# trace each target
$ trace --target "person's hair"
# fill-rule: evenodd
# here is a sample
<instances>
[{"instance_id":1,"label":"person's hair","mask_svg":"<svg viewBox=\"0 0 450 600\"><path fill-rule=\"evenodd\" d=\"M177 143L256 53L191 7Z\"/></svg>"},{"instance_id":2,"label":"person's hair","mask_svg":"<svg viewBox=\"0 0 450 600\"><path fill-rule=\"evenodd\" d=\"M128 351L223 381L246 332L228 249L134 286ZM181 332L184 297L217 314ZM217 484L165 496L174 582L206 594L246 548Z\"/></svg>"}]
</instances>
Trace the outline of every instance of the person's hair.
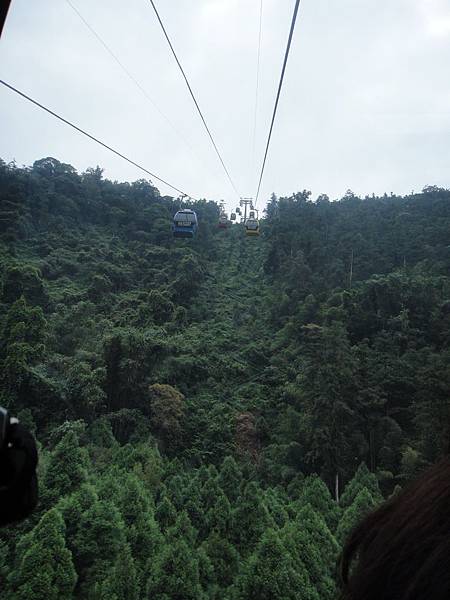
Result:
<instances>
[{"instance_id":1,"label":"person's hair","mask_svg":"<svg viewBox=\"0 0 450 600\"><path fill-rule=\"evenodd\" d=\"M344 547L340 565L342 600L450 600L450 457L446 457L423 473L419 478L364 519L351 534Z\"/></svg>"}]
</instances>

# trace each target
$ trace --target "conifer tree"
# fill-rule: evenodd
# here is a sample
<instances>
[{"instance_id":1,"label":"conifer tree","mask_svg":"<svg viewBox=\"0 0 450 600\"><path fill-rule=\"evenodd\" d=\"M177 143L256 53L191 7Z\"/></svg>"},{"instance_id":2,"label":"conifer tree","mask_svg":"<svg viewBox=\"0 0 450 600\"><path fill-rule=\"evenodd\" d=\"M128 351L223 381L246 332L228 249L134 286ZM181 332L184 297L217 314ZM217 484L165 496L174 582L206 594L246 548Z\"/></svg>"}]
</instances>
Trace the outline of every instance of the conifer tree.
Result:
<instances>
[{"instance_id":1,"label":"conifer tree","mask_svg":"<svg viewBox=\"0 0 450 600\"><path fill-rule=\"evenodd\" d=\"M336 532L336 537L340 544L344 544L349 535L354 528L369 512L375 508L376 503L371 494L366 488L362 488L355 498L351 505L344 512L339 522Z\"/></svg>"},{"instance_id":2,"label":"conifer tree","mask_svg":"<svg viewBox=\"0 0 450 600\"><path fill-rule=\"evenodd\" d=\"M92 587L93 583L104 579L117 558L123 550L125 543L124 523L118 510L111 501L99 500L92 505L81 517L77 535L74 541L74 557L82 591L86 596L88 590Z\"/></svg>"},{"instance_id":3,"label":"conifer tree","mask_svg":"<svg viewBox=\"0 0 450 600\"><path fill-rule=\"evenodd\" d=\"M216 584L223 589L228 587L232 584L239 569L239 565L240 557L238 552L233 545L216 530L214 530L202 546L209 558L213 567L214 579Z\"/></svg>"},{"instance_id":4,"label":"conifer tree","mask_svg":"<svg viewBox=\"0 0 450 600\"><path fill-rule=\"evenodd\" d=\"M199 478L195 477L191 482L187 489L186 494L187 500L184 507L188 514L193 525L199 532L206 532L206 514L202 503L201 492L201 484Z\"/></svg>"},{"instance_id":5,"label":"conifer tree","mask_svg":"<svg viewBox=\"0 0 450 600\"><path fill-rule=\"evenodd\" d=\"M205 549L201 546L195 550L196 557L198 561L199 571L199 581L205 595L205 599L210 598L216 588L215 583L215 579L214 568L212 563Z\"/></svg>"},{"instance_id":6,"label":"conifer tree","mask_svg":"<svg viewBox=\"0 0 450 600\"><path fill-rule=\"evenodd\" d=\"M280 533L281 541L293 558L296 569L306 569L312 585L317 592L321 600L333 600L336 592L333 581L331 576L331 572L335 565L332 556L324 558L316 544L314 538L298 519L297 519L286 524ZM326 527L325 523L322 521L323 526Z\"/></svg>"},{"instance_id":7,"label":"conifer tree","mask_svg":"<svg viewBox=\"0 0 450 600\"><path fill-rule=\"evenodd\" d=\"M50 503L57 501L62 497L74 491L87 479L86 462L85 455L80 447L77 436L74 431L69 431L56 446L55 450L51 453L49 463L44 478L44 483L46 492L46 496L45 500Z\"/></svg>"},{"instance_id":8,"label":"conifer tree","mask_svg":"<svg viewBox=\"0 0 450 600\"><path fill-rule=\"evenodd\" d=\"M210 477L203 486L201 490L201 495L202 505L205 512L212 508L216 502L219 494L223 493L218 484L215 478Z\"/></svg>"},{"instance_id":9,"label":"conifer tree","mask_svg":"<svg viewBox=\"0 0 450 600\"><path fill-rule=\"evenodd\" d=\"M70 495L62 498L57 505L57 507L63 517L66 528L66 538L69 549L74 553L74 545L79 528L82 516L98 499L95 488L91 484L83 483L80 488Z\"/></svg>"},{"instance_id":10,"label":"conifer tree","mask_svg":"<svg viewBox=\"0 0 450 600\"><path fill-rule=\"evenodd\" d=\"M63 519L58 510L53 509L44 514L38 524L32 531L28 539L28 546L22 556L17 572L14 577L15 589L14 597L18 600L65 600L71 596L76 584L77 578L72 559L71 552L67 549L65 541L65 528Z\"/></svg>"},{"instance_id":11,"label":"conifer tree","mask_svg":"<svg viewBox=\"0 0 450 600\"><path fill-rule=\"evenodd\" d=\"M272 520L264 503L261 491L258 485L254 482L250 482L245 488L243 494L237 503L237 507L233 513L233 539L241 554L245 555L254 548L267 528L274 525Z\"/></svg>"},{"instance_id":12,"label":"conifer tree","mask_svg":"<svg viewBox=\"0 0 450 600\"><path fill-rule=\"evenodd\" d=\"M180 392L171 386L166 384L153 384L148 388L151 410L151 421L161 448L167 452L172 453L179 447L182 442L185 405L185 398Z\"/></svg>"},{"instance_id":13,"label":"conifer tree","mask_svg":"<svg viewBox=\"0 0 450 600\"><path fill-rule=\"evenodd\" d=\"M146 592L148 600L168 600L172 598L179 600L201 600L203 596L199 574L199 564L194 552L183 539L178 539L165 547L149 566L150 575L147 581Z\"/></svg>"},{"instance_id":14,"label":"conifer tree","mask_svg":"<svg viewBox=\"0 0 450 600\"><path fill-rule=\"evenodd\" d=\"M288 520L288 513L277 490L276 491L270 488L265 491L265 501L270 515L274 521L276 525L280 528L284 526Z\"/></svg>"},{"instance_id":15,"label":"conifer tree","mask_svg":"<svg viewBox=\"0 0 450 600\"><path fill-rule=\"evenodd\" d=\"M196 470L195 477L195 478L201 490L206 483L207 483L210 478L210 472L208 467L206 464L202 464L202 466Z\"/></svg>"},{"instance_id":16,"label":"conifer tree","mask_svg":"<svg viewBox=\"0 0 450 600\"><path fill-rule=\"evenodd\" d=\"M339 547L337 542L322 516L314 510L309 503L301 507L296 516L296 521L298 522L298 526L311 541L319 552L321 557L321 563L324 569L329 568L328 573L332 577L334 574L335 566L339 551Z\"/></svg>"},{"instance_id":17,"label":"conifer tree","mask_svg":"<svg viewBox=\"0 0 450 600\"><path fill-rule=\"evenodd\" d=\"M3 321L4 325L0 331L1 336L0 351L0 398L2 405L9 406L13 399L22 404L27 400L23 393L27 391L26 383L29 379L30 369L45 352L45 330L47 325L42 309L38 307L30 307L22 295L10 307Z\"/></svg>"},{"instance_id":18,"label":"conifer tree","mask_svg":"<svg viewBox=\"0 0 450 600\"><path fill-rule=\"evenodd\" d=\"M96 597L100 600L139 600L139 582L130 547L126 543L123 547L114 564L114 566L102 583L96 585Z\"/></svg>"},{"instance_id":19,"label":"conifer tree","mask_svg":"<svg viewBox=\"0 0 450 600\"><path fill-rule=\"evenodd\" d=\"M240 494L240 489L242 482L242 473L233 457L228 455L224 460L220 469L217 481L219 486L223 491L232 505L237 499Z\"/></svg>"},{"instance_id":20,"label":"conifer tree","mask_svg":"<svg viewBox=\"0 0 450 600\"><path fill-rule=\"evenodd\" d=\"M305 478L303 473L298 473L292 480L288 485L286 490L290 498L294 500L298 499L301 495L303 488Z\"/></svg>"},{"instance_id":21,"label":"conifer tree","mask_svg":"<svg viewBox=\"0 0 450 600\"><path fill-rule=\"evenodd\" d=\"M155 519L149 496L141 480L137 478L135 474L132 473L122 477L122 485L119 493L114 500L116 505L119 509L125 525L125 535L131 550L133 557L143 568L148 559L156 554L162 541L160 531Z\"/></svg>"},{"instance_id":22,"label":"conifer tree","mask_svg":"<svg viewBox=\"0 0 450 600\"><path fill-rule=\"evenodd\" d=\"M306 326L303 367L299 383L302 393L302 404L305 418L303 428L305 435L309 438L308 443L310 449L307 460L331 482L345 470L348 457L353 450L352 445L353 441L352 434L357 424L354 407L355 402L354 361L346 330L341 322L335 321L330 327Z\"/></svg>"},{"instance_id":23,"label":"conifer tree","mask_svg":"<svg viewBox=\"0 0 450 600\"><path fill-rule=\"evenodd\" d=\"M176 475L165 481L165 483L167 490L167 494L172 503L177 511L179 511L183 508L185 500L185 492L186 483L181 475Z\"/></svg>"},{"instance_id":24,"label":"conifer tree","mask_svg":"<svg viewBox=\"0 0 450 600\"><path fill-rule=\"evenodd\" d=\"M330 493L326 485L322 479L316 475L311 475L305 479L299 501L300 508L305 504L309 503L312 507L325 521L332 532L337 525L339 517L339 510L336 504L331 497Z\"/></svg>"},{"instance_id":25,"label":"conifer tree","mask_svg":"<svg viewBox=\"0 0 450 600\"><path fill-rule=\"evenodd\" d=\"M159 524L161 531L165 532L168 528L174 525L177 517L176 511L173 505L169 499L165 494L160 500L156 508L155 515L156 520Z\"/></svg>"},{"instance_id":26,"label":"conifer tree","mask_svg":"<svg viewBox=\"0 0 450 600\"><path fill-rule=\"evenodd\" d=\"M249 560L236 583L235 600L296 600L300 598L304 600L320 600L309 579L307 571L300 563L296 565L291 555L282 544L276 532L270 528L264 535L256 550Z\"/></svg>"},{"instance_id":27,"label":"conifer tree","mask_svg":"<svg viewBox=\"0 0 450 600\"><path fill-rule=\"evenodd\" d=\"M177 517L175 524L171 527L167 529L166 536L167 543L172 543L173 541L181 539L185 541L190 548L194 548L197 540L198 532L192 525L188 515L187 511L183 510Z\"/></svg>"},{"instance_id":28,"label":"conifer tree","mask_svg":"<svg viewBox=\"0 0 450 600\"><path fill-rule=\"evenodd\" d=\"M228 537L231 530L233 517L231 506L226 496L220 491L215 503L208 511L206 515L206 521L208 532L216 531L224 537Z\"/></svg>"},{"instance_id":29,"label":"conifer tree","mask_svg":"<svg viewBox=\"0 0 450 600\"><path fill-rule=\"evenodd\" d=\"M365 487L370 493L376 503L381 502L383 500L376 476L369 471L365 463L363 461L358 468L354 476L346 486L343 493L340 498L339 502L340 506L346 508L350 506L360 491Z\"/></svg>"}]
</instances>

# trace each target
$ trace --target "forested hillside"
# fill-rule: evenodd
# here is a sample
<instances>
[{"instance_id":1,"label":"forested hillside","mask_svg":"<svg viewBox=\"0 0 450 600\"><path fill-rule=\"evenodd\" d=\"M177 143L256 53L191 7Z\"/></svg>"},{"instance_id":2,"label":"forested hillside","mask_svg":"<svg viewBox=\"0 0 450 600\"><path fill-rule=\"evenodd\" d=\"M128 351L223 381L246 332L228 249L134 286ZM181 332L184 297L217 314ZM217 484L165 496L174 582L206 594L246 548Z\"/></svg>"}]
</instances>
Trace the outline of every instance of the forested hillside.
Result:
<instances>
[{"instance_id":1,"label":"forested hillside","mask_svg":"<svg viewBox=\"0 0 450 600\"><path fill-rule=\"evenodd\" d=\"M119 183L105 180L99 167L82 173L50 157L23 169L0 162L0 404L7 407L35 432L40 445L40 505L29 521L0 531L0 585L5 599L162 600L331 600L337 597L335 564L344 540L360 518L440 455L446 441L450 409L450 191L431 186L414 195L359 198L349 191L339 202L301 192L287 198L271 197L258 238L247 239L240 225L218 230L219 205L205 201L190 203L200 219L197 238L185 241L172 239L170 224L180 201L162 196L149 182Z\"/></svg>"}]
</instances>

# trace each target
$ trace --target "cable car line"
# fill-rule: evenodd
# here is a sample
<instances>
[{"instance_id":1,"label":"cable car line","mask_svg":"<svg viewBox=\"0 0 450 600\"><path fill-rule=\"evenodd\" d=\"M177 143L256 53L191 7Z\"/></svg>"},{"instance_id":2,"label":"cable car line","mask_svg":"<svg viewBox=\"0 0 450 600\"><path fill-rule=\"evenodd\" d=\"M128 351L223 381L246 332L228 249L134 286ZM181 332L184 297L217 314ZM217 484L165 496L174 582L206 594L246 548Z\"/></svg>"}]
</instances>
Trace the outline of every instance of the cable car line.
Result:
<instances>
[{"instance_id":1,"label":"cable car line","mask_svg":"<svg viewBox=\"0 0 450 600\"><path fill-rule=\"evenodd\" d=\"M70 0L65 1L99 42L128 77L138 88L153 107L168 124L179 138L183 141L200 163L204 166L203 162L198 156L191 144L186 139L178 130L174 124L163 112L157 105L149 95L146 90L133 75L129 70L120 60L117 56L92 26L88 22Z\"/></svg>"},{"instance_id":2,"label":"cable car line","mask_svg":"<svg viewBox=\"0 0 450 600\"><path fill-rule=\"evenodd\" d=\"M160 16L153 0L149 0L149 1L153 8L162 30L177 64L182 74L191 96L205 128L212 143L216 153L229 180L232 187L238 197L240 196L221 155L216 144L209 128L194 94L188 79L176 53Z\"/></svg>"},{"instance_id":3,"label":"cable car line","mask_svg":"<svg viewBox=\"0 0 450 600\"><path fill-rule=\"evenodd\" d=\"M106 43L94 29L86 20L76 7L72 4L71 0L66 0L66 2L78 16L84 24L96 38L115 61L133 82L141 91L152 105L167 122L175 129L175 128L169 119L159 108L154 102L143 87L130 72Z\"/></svg>"},{"instance_id":4,"label":"cable car line","mask_svg":"<svg viewBox=\"0 0 450 600\"><path fill-rule=\"evenodd\" d=\"M262 30L263 1L264 0L260 0L259 21L259 26L258 47L257 58L256 81L255 92L254 115L253 131L252 142L252 160L251 162L252 174L254 169L255 156L256 136L257 117L258 101L259 87L260 65Z\"/></svg>"},{"instance_id":5,"label":"cable car line","mask_svg":"<svg viewBox=\"0 0 450 600\"><path fill-rule=\"evenodd\" d=\"M0 83L14 92L48 113L85 136L97 143L121 158L147 174L181 194L184 194L190 197L195 201L196 199L168 182L126 156L100 140L86 131L64 118L8 83L0 79Z\"/></svg>"},{"instance_id":6,"label":"cable car line","mask_svg":"<svg viewBox=\"0 0 450 600\"><path fill-rule=\"evenodd\" d=\"M264 172L274 123L277 111L279 100L284 78L288 58L296 22L300 0L296 0L287 44L277 93L268 137L263 161L255 200L255 206L257 204Z\"/></svg>"}]
</instances>

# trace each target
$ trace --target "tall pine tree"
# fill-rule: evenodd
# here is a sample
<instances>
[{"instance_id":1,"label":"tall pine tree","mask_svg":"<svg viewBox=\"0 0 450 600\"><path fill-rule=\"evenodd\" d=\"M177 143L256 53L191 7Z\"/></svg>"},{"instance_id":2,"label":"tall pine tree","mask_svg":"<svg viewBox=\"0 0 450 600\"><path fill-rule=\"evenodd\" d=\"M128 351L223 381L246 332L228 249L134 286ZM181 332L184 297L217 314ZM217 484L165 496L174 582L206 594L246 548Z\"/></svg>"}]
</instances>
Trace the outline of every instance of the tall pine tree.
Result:
<instances>
[{"instance_id":1,"label":"tall pine tree","mask_svg":"<svg viewBox=\"0 0 450 600\"><path fill-rule=\"evenodd\" d=\"M14 597L18 600L66 600L71 597L77 580L77 576L74 567L71 552L66 548L64 520L58 510L52 509L43 516L38 524L32 531L28 539L28 546L25 550L21 559L18 570L14 575Z\"/></svg>"}]
</instances>

